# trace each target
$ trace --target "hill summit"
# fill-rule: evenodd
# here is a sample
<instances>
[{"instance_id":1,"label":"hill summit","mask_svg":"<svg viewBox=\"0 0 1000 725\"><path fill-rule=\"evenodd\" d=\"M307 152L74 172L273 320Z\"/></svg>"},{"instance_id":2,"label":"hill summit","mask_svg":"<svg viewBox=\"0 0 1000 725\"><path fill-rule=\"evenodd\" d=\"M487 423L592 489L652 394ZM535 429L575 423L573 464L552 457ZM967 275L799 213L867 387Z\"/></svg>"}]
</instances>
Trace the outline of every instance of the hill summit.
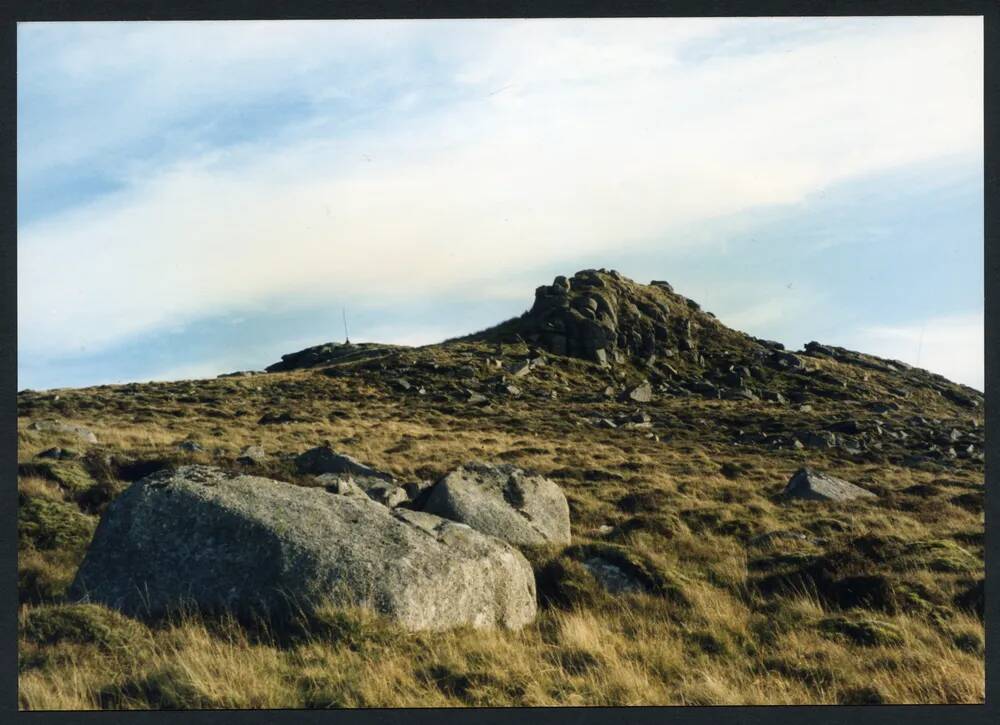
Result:
<instances>
[{"instance_id":1,"label":"hill summit","mask_svg":"<svg viewBox=\"0 0 1000 725\"><path fill-rule=\"evenodd\" d=\"M581 358L604 364L632 361L650 364L658 358L684 357L697 363L705 352L716 353L726 350L749 350L755 346L751 339L724 326L709 313L703 312L696 302L674 292L670 283L656 280L647 285L637 283L612 270L582 270L571 277L557 276L552 284L537 287L533 306L520 317L483 333L478 337L508 339L515 334L551 353Z\"/></svg>"},{"instance_id":2,"label":"hill summit","mask_svg":"<svg viewBox=\"0 0 1000 725\"><path fill-rule=\"evenodd\" d=\"M470 345L483 356L493 349L499 363L506 345L508 354L525 345L528 366L542 362L544 357L577 359L614 373L608 381L615 386L619 375L655 386L655 391L666 395L804 403L811 399L854 400L882 406L885 399L906 399L917 389L958 408L977 409L984 403L980 392L896 360L889 360L813 341L799 351L787 351L782 343L760 339L728 327L694 301L674 291L667 281L640 284L611 269L587 269L536 288L532 306L519 316L482 331L420 349L442 353ZM346 372L348 365L368 362L367 370L412 372L403 353L411 348L381 344L327 343L283 356L281 361L267 368L268 373L326 366L331 374Z\"/></svg>"}]
</instances>

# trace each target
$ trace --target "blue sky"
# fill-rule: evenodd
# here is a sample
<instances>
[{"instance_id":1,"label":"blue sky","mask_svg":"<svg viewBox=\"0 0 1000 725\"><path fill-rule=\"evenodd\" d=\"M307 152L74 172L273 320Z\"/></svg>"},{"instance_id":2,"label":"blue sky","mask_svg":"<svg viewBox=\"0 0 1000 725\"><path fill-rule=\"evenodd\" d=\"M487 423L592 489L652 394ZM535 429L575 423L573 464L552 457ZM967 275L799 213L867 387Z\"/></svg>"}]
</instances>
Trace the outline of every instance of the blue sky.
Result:
<instances>
[{"instance_id":1,"label":"blue sky","mask_svg":"<svg viewBox=\"0 0 1000 725\"><path fill-rule=\"evenodd\" d=\"M983 225L982 24L978 18L936 18L524 21L393 21L20 24L18 31L18 204L19 388L41 388L204 376L267 365L291 350L341 337L340 307L348 307L353 339L422 344L485 327L525 310L537 285L586 267L612 267L640 281L667 279L733 327L795 347L814 339L908 361L983 388Z\"/></svg>"}]
</instances>

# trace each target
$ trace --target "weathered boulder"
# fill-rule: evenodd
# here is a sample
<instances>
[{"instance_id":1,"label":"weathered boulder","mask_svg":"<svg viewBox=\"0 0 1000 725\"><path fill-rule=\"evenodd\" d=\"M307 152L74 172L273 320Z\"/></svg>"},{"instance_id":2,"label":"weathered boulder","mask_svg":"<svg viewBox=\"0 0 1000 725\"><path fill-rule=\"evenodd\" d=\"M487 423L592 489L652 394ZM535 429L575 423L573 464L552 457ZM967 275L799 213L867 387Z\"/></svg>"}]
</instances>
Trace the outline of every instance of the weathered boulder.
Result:
<instances>
[{"instance_id":1,"label":"weathered boulder","mask_svg":"<svg viewBox=\"0 0 1000 725\"><path fill-rule=\"evenodd\" d=\"M547 543L569 544L570 540L570 527L568 503L561 489L553 481L508 464L498 465L473 463L457 468L434 485L424 506L424 511L467 524L477 530L508 542L520 545L535 545Z\"/></svg>"},{"instance_id":2,"label":"weathered boulder","mask_svg":"<svg viewBox=\"0 0 1000 725\"><path fill-rule=\"evenodd\" d=\"M393 479L391 474L377 470L360 462L348 455L336 453L329 446L323 445L311 449L296 457L295 464L300 473L317 475L327 473L342 474L354 474L365 477L382 479L388 481Z\"/></svg>"},{"instance_id":3,"label":"weathered boulder","mask_svg":"<svg viewBox=\"0 0 1000 725\"><path fill-rule=\"evenodd\" d=\"M839 478L807 468L799 470L792 476L783 492L783 497L827 501L842 501L860 498L876 498L875 494L860 487Z\"/></svg>"},{"instance_id":4,"label":"weathered boulder","mask_svg":"<svg viewBox=\"0 0 1000 725\"><path fill-rule=\"evenodd\" d=\"M107 508L70 591L70 599L99 602L130 614L157 614L182 605L247 614L307 611L322 603L369 607L412 629L440 629L457 626L520 628L532 620L536 611L534 575L523 555L505 543L460 524L423 513L389 509L361 496L335 496L320 488L305 488L258 477L228 474L207 466L185 466L173 472L163 472L134 483Z\"/></svg>"},{"instance_id":5,"label":"weathered boulder","mask_svg":"<svg viewBox=\"0 0 1000 725\"><path fill-rule=\"evenodd\" d=\"M359 486L355 482L351 476L342 474L332 474L328 473L315 476L314 480L319 484L325 487L328 492L343 495L347 495L366 496L365 491Z\"/></svg>"},{"instance_id":6,"label":"weathered boulder","mask_svg":"<svg viewBox=\"0 0 1000 725\"><path fill-rule=\"evenodd\" d=\"M93 444L97 444L97 438L95 434L85 427L60 421L50 420L39 420L33 422L26 427L30 430L37 431L46 431L76 437L85 442Z\"/></svg>"},{"instance_id":7,"label":"weathered boulder","mask_svg":"<svg viewBox=\"0 0 1000 725\"><path fill-rule=\"evenodd\" d=\"M315 477L315 480L325 486L330 492L348 495L360 494L365 495L372 500L389 507L394 507L409 500L407 490L402 486L382 478L343 473L326 473Z\"/></svg>"},{"instance_id":8,"label":"weathered boulder","mask_svg":"<svg viewBox=\"0 0 1000 725\"><path fill-rule=\"evenodd\" d=\"M268 456L262 447L258 446L248 446L243 449L236 460L237 463L248 465L254 465L262 463L267 460Z\"/></svg>"}]
</instances>

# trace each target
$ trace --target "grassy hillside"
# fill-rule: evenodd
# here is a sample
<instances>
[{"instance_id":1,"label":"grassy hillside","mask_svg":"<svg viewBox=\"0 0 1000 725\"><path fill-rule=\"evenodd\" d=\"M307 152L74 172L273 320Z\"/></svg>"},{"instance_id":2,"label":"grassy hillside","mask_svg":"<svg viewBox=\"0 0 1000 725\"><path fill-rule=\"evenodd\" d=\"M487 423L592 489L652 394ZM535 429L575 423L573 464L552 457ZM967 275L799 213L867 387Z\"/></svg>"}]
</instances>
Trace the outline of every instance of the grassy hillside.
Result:
<instances>
[{"instance_id":1,"label":"grassy hillside","mask_svg":"<svg viewBox=\"0 0 1000 725\"><path fill-rule=\"evenodd\" d=\"M417 349L397 348L314 369L205 380L19 394L19 489L20 706L27 709L535 705L743 704L983 702L984 697L982 408L960 404L916 373L846 362L828 354L803 355L805 371L766 378L769 391L804 391L797 402L715 398L681 393L689 365L672 365L678 376L630 362L610 367L553 354L517 378L511 371L538 352L488 337ZM519 632L408 633L368 612L332 609L282 628L193 613L156 621L131 620L100 606L68 603L63 599L103 509L130 482L156 469L188 462L238 468L307 487L312 480L295 472L291 457L322 442L404 478L434 479L467 460L505 461L541 472L562 485L571 505L573 543L569 548L525 551L536 571L541 606L535 623ZM792 473L806 464L876 492L876 500L840 503L785 501L779 495ZM619 559L654 582L649 592L609 594L597 584L580 561L595 550ZM69 433L28 428L41 419L77 423L96 434L96 445ZM639 404L622 395L645 378L658 386L652 401ZM270 456L258 465L236 463L242 448L260 445ZM55 445L77 454L60 460L37 456ZM841 432L838 445L815 443L832 426Z\"/></svg>"}]
</instances>

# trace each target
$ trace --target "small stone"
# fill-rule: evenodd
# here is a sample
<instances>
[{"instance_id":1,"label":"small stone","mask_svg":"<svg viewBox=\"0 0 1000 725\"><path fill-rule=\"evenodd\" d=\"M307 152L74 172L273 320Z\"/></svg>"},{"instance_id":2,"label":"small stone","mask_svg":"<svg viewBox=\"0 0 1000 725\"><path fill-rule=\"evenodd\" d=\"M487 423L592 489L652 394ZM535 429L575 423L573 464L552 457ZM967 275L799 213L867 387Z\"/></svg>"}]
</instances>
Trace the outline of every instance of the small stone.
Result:
<instances>
[{"instance_id":1,"label":"small stone","mask_svg":"<svg viewBox=\"0 0 1000 725\"><path fill-rule=\"evenodd\" d=\"M239 456L237 457L236 462L245 465L252 465L259 464L265 461L268 456L262 447L258 446L248 446L242 450Z\"/></svg>"},{"instance_id":2,"label":"small stone","mask_svg":"<svg viewBox=\"0 0 1000 725\"><path fill-rule=\"evenodd\" d=\"M337 473L351 474L373 478L379 478L389 481L393 480L392 474L379 471L358 461L350 456L334 452L329 446L324 445L313 448L301 454L294 459L299 473L310 474Z\"/></svg>"},{"instance_id":3,"label":"small stone","mask_svg":"<svg viewBox=\"0 0 1000 725\"><path fill-rule=\"evenodd\" d=\"M818 472L809 468L798 469L791 478L783 492L783 497L829 501L843 501L861 498L876 498L875 494L853 484L825 473Z\"/></svg>"},{"instance_id":4,"label":"small stone","mask_svg":"<svg viewBox=\"0 0 1000 725\"><path fill-rule=\"evenodd\" d=\"M653 395L652 387L647 381L631 389L627 395L628 398L636 402L644 403L652 401Z\"/></svg>"}]
</instances>

